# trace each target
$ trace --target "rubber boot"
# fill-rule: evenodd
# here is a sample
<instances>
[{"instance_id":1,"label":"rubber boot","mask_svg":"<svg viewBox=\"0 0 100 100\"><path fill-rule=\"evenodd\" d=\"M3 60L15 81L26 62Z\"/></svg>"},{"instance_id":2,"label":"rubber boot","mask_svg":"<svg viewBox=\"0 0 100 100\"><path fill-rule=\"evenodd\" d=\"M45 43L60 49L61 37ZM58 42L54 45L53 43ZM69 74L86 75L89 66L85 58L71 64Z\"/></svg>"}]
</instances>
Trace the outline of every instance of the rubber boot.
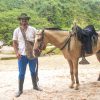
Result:
<instances>
[{"instance_id":1,"label":"rubber boot","mask_svg":"<svg viewBox=\"0 0 100 100\"><path fill-rule=\"evenodd\" d=\"M23 92L23 86L24 80L19 80L19 88L18 86L19 89L15 96L15 97L19 97Z\"/></svg>"},{"instance_id":2,"label":"rubber boot","mask_svg":"<svg viewBox=\"0 0 100 100\"><path fill-rule=\"evenodd\" d=\"M38 87L37 82L38 81L36 76L33 76L32 79L33 89L40 91L42 90Z\"/></svg>"}]
</instances>

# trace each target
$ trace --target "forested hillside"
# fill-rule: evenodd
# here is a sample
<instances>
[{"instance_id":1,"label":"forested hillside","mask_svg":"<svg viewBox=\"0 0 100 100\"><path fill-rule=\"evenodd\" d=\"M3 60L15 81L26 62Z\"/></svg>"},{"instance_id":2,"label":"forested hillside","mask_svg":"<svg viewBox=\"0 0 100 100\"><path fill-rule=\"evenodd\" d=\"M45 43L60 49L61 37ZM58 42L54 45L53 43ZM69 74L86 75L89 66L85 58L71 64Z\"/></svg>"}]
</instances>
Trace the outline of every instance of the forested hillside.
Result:
<instances>
[{"instance_id":1,"label":"forested hillside","mask_svg":"<svg viewBox=\"0 0 100 100\"><path fill-rule=\"evenodd\" d=\"M38 29L46 27L59 27L67 30L70 29L73 24L73 23L76 19L77 24L81 26L82 27L84 27L89 24L93 24L97 30L100 30L100 0L0 0L0 40L2 40L6 42L7 44L11 44L12 40L12 35L13 31L18 25L19 24L17 20L17 16L19 16L21 12L25 12L29 15L31 16L30 24Z\"/></svg>"}]
</instances>

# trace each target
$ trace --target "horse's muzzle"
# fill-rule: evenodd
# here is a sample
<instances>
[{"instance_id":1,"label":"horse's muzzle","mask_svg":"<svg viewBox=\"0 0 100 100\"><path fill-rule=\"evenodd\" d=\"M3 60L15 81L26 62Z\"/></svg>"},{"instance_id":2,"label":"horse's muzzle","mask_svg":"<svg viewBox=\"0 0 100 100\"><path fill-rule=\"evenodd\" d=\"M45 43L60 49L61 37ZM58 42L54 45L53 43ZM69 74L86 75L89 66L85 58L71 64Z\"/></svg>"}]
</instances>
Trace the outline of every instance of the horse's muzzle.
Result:
<instances>
[{"instance_id":1,"label":"horse's muzzle","mask_svg":"<svg viewBox=\"0 0 100 100\"><path fill-rule=\"evenodd\" d=\"M34 51L34 55L37 57L40 56L41 52L39 49L35 49Z\"/></svg>"}]
</instances>

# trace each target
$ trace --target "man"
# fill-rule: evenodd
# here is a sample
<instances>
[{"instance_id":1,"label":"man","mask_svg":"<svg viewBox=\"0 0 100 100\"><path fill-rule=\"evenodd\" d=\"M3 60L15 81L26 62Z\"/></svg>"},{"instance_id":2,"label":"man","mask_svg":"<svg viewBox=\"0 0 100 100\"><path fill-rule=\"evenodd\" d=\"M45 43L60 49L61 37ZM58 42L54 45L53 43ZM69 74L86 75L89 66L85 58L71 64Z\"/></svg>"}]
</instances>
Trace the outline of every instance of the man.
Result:
<instances>
[{"instance_id":1,"label":"man","mask_svg":"<svg viewBox=\"0 0 100 100\"><path fill-rule=\"evenodd\" d=\"M37 58L30 59L27 57L26 50L27 47L26 46L25 39L23 35L24 34L26 37L26 39L34 43L36 31L36 29L28 25L30 24L28 23L30 18L26 13L22 13L18 18L20 25L20 27L19 27L14 30L13 37L13 45L16 55L18 59L19 76L19 89L17 95L16 93L16 97L19 97L23 92L23 86L24 80L26 69L27 64L29 64L29 66L31 74L32 81L33 85L33 89L38 90L39 90L39 88L37 84L37 77L36 68L38 60ZM22 31L23 29L23 32Z\"/></svg>"}]
</instances>

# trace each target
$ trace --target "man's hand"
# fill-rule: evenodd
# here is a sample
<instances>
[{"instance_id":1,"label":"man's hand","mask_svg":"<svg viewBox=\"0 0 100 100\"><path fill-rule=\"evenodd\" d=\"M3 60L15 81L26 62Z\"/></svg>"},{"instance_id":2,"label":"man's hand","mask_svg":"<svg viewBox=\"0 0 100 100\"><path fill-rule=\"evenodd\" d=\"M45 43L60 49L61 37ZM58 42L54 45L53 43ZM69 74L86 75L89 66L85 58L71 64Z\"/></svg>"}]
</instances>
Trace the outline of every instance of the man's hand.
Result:
<instances>
[{"instance_id":1,"label":"man's hand","mask_svg":"<svg viewBox=\"0 0 100 100\"><path fill-rule=\"evenodd\" d=\"M21 54L20 53L16 53L16 56L19 60L21 58Z\"/></svg>"},{"instance_id":2,"label":"man's hand","mask_svg":"<svg viewBox=\"0 0 100 100\"><path fill-rule=\"evenodd\" d=\"M16 40L13 41L13 45L17 58L20 59L21 57L21 55L18 51L18 44Z\"/></svg>"}]
</instances>

